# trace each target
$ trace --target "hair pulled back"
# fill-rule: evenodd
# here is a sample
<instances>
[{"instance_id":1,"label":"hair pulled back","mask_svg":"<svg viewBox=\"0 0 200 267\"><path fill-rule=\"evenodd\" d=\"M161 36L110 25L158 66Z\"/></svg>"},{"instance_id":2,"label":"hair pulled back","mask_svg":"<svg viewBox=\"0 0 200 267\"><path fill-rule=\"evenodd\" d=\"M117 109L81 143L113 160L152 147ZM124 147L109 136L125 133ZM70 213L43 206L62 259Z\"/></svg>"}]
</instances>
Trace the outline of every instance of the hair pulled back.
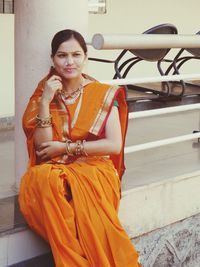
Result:
<instances>
[{"instance_id":1,"label":"hair pulled back","mask_svg":"<svg viewBox=\"0 0 200 267\"><path fill-rule=\"evenodd\" d=\"M69 40L73 38L77 41L83 50L86 55L87 51L87 46L85 41L82 35L78 32L74 30L69 29L65 29L65 30L60 31L55 34L52 40L51 45L51 54L53 57L56 53L60 45L64 42Z\"/></svg>"}]
</instances>

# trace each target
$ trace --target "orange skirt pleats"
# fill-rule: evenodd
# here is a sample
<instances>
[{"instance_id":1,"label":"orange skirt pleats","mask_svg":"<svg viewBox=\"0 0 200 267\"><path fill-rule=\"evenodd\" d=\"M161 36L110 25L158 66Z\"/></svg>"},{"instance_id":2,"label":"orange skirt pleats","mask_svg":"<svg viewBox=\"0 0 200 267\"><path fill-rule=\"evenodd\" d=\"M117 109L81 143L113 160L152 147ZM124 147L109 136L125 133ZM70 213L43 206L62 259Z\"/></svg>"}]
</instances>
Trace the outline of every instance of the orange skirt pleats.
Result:
<instances>
[{"instance_id":1,"label":"orange skirt pleats","mask_svg":"<svg viewBox=\"0 0 200 267\"><path fill-rule=\"evenodd\" d=\"M138 255L125 231L120 224L117 213L119 205L120 195L120 183L118 175L109 159L91 159L86 162L78 161L68 165L57 164L57 165L48 164L38 165L29 169L22 179L19 200L21 210L30 226L32 228L46 240L50 243L56 266L63 267L138 267Z\"/></svg>"}]
</instances>

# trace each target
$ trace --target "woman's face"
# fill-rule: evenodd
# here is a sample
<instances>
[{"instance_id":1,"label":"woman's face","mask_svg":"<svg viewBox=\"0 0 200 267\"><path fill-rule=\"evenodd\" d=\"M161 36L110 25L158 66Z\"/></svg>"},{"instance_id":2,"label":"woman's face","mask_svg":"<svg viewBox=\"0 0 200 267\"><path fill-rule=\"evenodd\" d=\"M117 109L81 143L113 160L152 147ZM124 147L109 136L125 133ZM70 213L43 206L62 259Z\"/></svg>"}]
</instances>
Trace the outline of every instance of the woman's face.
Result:
<instances>
[{"instance_id":1,"label":"woman's face","mask_svg":"<svg viewBox=\"0 0 200 267\"><path fill-rule=\"evenodd\" d=\"M82 48L76 39L72 38L62 43L61 44L58 48L58 49L56 53L52 58L54 65L55 68L57 72L62 78L67 79L72 79L80 77L84 64L86 60L86 56Z\"/></svg>"}]
</instances>

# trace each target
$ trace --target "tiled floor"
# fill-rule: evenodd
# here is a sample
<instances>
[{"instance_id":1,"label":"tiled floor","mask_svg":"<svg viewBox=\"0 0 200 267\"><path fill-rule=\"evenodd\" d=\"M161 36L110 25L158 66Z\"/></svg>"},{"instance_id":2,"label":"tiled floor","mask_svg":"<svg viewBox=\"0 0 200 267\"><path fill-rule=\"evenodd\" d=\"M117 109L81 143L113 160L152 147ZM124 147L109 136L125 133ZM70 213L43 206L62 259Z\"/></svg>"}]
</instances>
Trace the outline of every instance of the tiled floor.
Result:
<instances>
[{"instance_id":1,"label":"tiled floor","mask_svg":"<svg viewBox=\"0 0 200 267\"><path fill-rule=\"evenodd\" d=\"M183 94L185 99L185 95L186 96L200 95L200 82L196 80L196 85L195 85L191 83L187 83L184 90L183 89L182 85L178 82L168 82L169 90L169 96L168 96L166 83L161 83L157 82L155 83L151 83L137 84L129 86L129 88L131 87L132 89L128 91L128 97L132 100L136 100L141 99L146 100L144 99L159 100L165 100L170 98L175 100L176 99L182 95L180 94ZM154 93L151 92L153 91Z\"/></svg>"},{"instance_id":2,"label":"tiled floor","mask_svg":"<svg viewBox=\"0 0 200 267\"><path fill-rule=\"evenodd\" d=\"M200 95L196 96L194 96L179 98L174 98L172 97L169 99L168 100L165 98L156 99L152 101L144 100L145 101L129 102L128 100L129 106L129 110L130 112L135 111L140 111L145 110L162 108L176 106L184 105L189 104L200 103Z\"/></svg>"}]
</instances>

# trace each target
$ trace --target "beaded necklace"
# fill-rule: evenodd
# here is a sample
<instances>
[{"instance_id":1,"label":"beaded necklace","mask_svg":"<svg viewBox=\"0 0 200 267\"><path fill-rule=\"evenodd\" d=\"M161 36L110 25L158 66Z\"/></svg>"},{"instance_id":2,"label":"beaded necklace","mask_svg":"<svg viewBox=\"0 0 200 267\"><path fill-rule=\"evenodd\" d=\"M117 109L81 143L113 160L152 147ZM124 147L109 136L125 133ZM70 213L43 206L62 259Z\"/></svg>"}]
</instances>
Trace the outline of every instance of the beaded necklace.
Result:
<instances>
[{"instance_id":1,"label":"beaded necklace","mask_svg":"<svg viewBox=\"0 0 200 267\"><path fill-rule=\"evenodd\" d=\"M61 92L61 97L65 104L68 105L74 104L80 95L80 93L81 95L83 91L83 87L82 84L81 84L78 89L77 89L71 93L68 93L63 90Z\"/></svg>"}]
</instances>

